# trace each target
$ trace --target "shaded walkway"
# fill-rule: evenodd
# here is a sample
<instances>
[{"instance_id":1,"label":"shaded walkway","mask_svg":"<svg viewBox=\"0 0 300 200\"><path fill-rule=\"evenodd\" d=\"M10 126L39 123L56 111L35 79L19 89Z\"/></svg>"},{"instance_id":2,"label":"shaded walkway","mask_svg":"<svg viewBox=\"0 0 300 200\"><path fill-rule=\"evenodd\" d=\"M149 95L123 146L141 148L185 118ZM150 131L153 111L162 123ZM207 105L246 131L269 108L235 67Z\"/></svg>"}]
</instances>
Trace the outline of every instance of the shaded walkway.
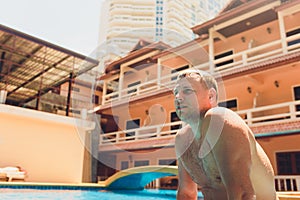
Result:
<instances>
[{"instance_id":1,"label":"shaded walkway","mask_svg":"<svg viewBox=\"0 0 300 200\"><path fill-rule=\"evenodd\" d=\"M161 178L167 176L174 176L178 174L178 170L177 166L157 165L153 166L146 166L130 168L119 172L110 177L106 180L104 181L100 181L99 184L104 187L111 189L144 189L145 186L152 181L158 178Z\"/></svg>"}]
</instances>

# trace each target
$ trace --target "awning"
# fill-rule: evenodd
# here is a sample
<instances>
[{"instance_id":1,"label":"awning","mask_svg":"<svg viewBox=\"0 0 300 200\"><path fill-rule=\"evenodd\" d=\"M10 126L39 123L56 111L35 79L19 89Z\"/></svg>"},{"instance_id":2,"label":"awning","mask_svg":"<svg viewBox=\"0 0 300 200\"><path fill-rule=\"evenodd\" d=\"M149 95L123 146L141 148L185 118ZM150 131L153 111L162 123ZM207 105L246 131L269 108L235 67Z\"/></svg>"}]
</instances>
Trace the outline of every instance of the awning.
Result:
<instances>
[{"instance_id":1,"label":"awning","mask_svg":"<svg viewBox=\"0 0 300 200\"><path fill-rule=\"evenodd\" d=\"M21 105L34 99L41 95L46 93L56 88L69 80L76 77L93 68L100 63L96 60L85 56L50 43L15 30L2 25L0 25L0 90L7 90L7 98L6 103L14 105Z\"/></svg>"}]
</instances>

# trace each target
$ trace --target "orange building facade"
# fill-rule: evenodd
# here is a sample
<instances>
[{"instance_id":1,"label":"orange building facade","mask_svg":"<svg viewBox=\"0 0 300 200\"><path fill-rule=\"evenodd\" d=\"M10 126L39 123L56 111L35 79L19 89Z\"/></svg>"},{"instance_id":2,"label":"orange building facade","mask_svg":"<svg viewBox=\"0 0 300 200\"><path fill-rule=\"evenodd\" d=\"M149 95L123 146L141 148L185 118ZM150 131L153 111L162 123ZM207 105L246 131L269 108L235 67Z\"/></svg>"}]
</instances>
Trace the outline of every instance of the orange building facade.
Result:
<instances>
[{"instance_id":1,"label":"orange building facade","mask_svg":"<svg viewBox=\"0 0 300 200\"><path fill-rule=\"evenodd\" d=\"M174 85L177 73L185 68L194 68L207 71L213 74L219 80L220 93L219 104L235 111L241 116L253 131L258 141L267 153L275 170L277 190L300 190L300 81L299 77L300 63L300 1L296 0L286 1L258 0L245 2L239 1L233 1L215 18L192 28L193 32L198 35L196 39L180 46L175 48L171 48L161 42L149 44L141 40L138 49L106 66L105 72L100 78L103 82L103 92L101 104L96 109L101 116L101 123L102 131L100 137L98 174L102 180L111 175L116 171L136 166L149 165L176 165L176 158L174 148L174 137L181 124L176 115L173 100L172 90Z\"/></svg>"}]
</instances>

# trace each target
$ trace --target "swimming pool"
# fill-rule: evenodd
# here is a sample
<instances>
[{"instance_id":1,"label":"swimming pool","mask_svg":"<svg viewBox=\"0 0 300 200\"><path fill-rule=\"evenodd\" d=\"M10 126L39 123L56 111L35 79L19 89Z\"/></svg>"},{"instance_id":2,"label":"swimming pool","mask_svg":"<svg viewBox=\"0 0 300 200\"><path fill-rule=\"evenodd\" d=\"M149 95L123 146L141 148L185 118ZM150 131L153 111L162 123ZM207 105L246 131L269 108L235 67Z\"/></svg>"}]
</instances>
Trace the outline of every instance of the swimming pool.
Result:
<instances>
[{"instance_id":1,"label":"swimming pool","mask_svg":"<svg viewBox=\"0 0 300 200\"><path fill-rule=\"evenodd\" d=\"M95 190L97 189L89 190L83 190L49 189L26 189L22 188L18 189L14 188L0 188L0 194L1 200L33 200L31 199L38 200L100 200L98 199L105 200L172 200L176 199L176 190L159 190L147 189L138 191L134 190L116 190L112 191L104 190ZM201 193L199 193L199 200L203 200Z\"/></svg>"}]
</instances>

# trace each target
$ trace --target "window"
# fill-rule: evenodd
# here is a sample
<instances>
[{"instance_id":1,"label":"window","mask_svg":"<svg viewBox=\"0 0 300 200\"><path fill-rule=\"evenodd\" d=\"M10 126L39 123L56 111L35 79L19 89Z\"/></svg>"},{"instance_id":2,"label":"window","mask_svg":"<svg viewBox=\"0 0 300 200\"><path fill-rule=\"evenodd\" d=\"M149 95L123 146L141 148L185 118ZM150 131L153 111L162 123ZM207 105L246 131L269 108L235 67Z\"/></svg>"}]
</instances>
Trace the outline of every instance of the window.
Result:
<instances>
[{"instance_id":1,"label":"window","mask_svg":"<svg viewBox=\"0 0 300 200\"><path fill-rule=\"evenodd\" d=\"M76 87L72 87L74 86L71 87L72 91L79 92L80 92L80 88Z\"/></svg>"},{"instance_id":2,"label":"window","mask_svg":"<svg viewBox=\"0 0 300 200\"><path fill-rule=\"evenodd\" d=\"M232 50L216 55L214 58L215 60L226 57L232 55L233 55L233 51ZM214 66L218 67L232 63L233 63L233 59L229 59L220 63L218 63Z\"/></svg>"},{"instance_id":3,"label":"window","mask_svg":"<svg viewBox=\"0 0 300 200\"><path fill-rule=\"evenodd\" d=\"M119 81L119 79L116 79L108 83L108 88L106 93L107 95L112 93L118 91ZM114 94L116 95L111 96L111 98L117 98L118 96L118 94Z\"/></svg>"},{"instance_id":4,"label":"window","mask_svg":"<svg viewBox=\"0 0 300 200\"><path fill-rule=\"evenodd\" d=\"M128 88L133 87L137 85L141 84L141 81L138 81L130 84L128 84ZM136 87L135 89L129 90L128 89L128 94L129 94L133 93L137 91Z\"/></svg>"},{"instance_id":5,"label":"window","mask_svg":"<svg viewBox=\"0 0 300 200\"><path fill-rule=\"evenodd\" d=\"M100 122L101 128L101 133L108 133L118 131L118 124L119 118L116 116L111 115L101 114L101 118ZM112 136L107 136L110 137Z\"/></svg>"},{"instance_id":6,"label":"window","mask_svg":"<svg viewBox=\"0 0 300 200\"><path fill-rule=\"evenodd\" d=\"M139 161L134 161L134 167L144 166L148 166L149 164L149 160L141 160Z\"/></svg>"},{"instance_id":7,"label":"window","mask_svg":"<svg viewBox=\"0 0 300 200\"><path fill-rule=\"evenodd\" d=\"M129 162L127 161L122 161L121 164L121 170L128 169L129 167Z\"/></svg>"},{"instance_id":8,"label":"window","mask_svg":"<svg viewBox=\"0 0 300 200\"><path fill-rule=\"evenodd\" d=\"M294 94L294 100L296 101L300 100L300 86L295 87L293 88ZM300 111L300 105L296 105L296 111Z\"/></svg>"},{"instance_id":9,"label":"window","mask_svg":"<svg viewBox=\"0 0 300 200\"><path fill-rule=\"evenodd\" d=\"M179 117L178 117L176 112L171 112L171 117L170 115L171 119L171 123L172 122L180 121ZM177 130L181 128L183 126L179 125L172 125L171 128L171 130ZM172 134L176 134L176 132L173 133L172 131Z\"/></svg>"},{"instance_id":10,"label":"window","mask_svg":"<svg viewBox=\"0 0 300 200\"><path fill-rule=\"evenodd\" d=\"M80 114L82 112L79 110L70 109L70 112L74 114Z\"/></svg>"},{"instance_id":11,"label":"window","mask_svg":"<svg viewBox=\"0 0 300 200\"><path fill-rule=\"evenodd\" d=\"M237 99L234 99L226 101L222 102L220 102L217 104L221 107L225 107L235 111L237 110Z\"/></svg>"},{"instance_id":12,"label":"window","mask_svg":"<svg viewBox=\"0 0 300 200\"><path fill-rule=\"evenodd\" d=\"M135 129L140 127L140 119L136 119L134 120L130 120L126 122L126 130ZM126 135L126 137L134 136L135 134L135 132L127 132ZM131 139L133 139L132 137Z\"/></svg>"},{"instance_id":13,"label":"window","mask_svg":"<svg viewBox=\"0 0 300 200\"><path fill-rule=\"evenodd\" d=\"M171 71L172 74L178 72L189 68L189 65L184 65L186 66L180 67ZM177 79L177 76L172 76L171 81L172 79L172 81Z\"/></svg>"},{"instance_id":14,"label":"window","mask_svg":"<svg viewBox=\"0 0 300 200\"><path fill-rule=\"evenodd\" d=\"M176 166L176 159L161 159L163 160L159 160L159 165L167 165Z\"/></svg>"},{"instance_id":15,"label":"window","mask_svg":"<svg viewBox=\"0 0 300 200\"><path fill-rule=\"evenodd\" d=\"M300 175L300 152L279 152L281 153L276 153L277 167L278 171L278 175Z\"/></svg>"},{"instance_id":16,"label":"window","mask_svg":"<svg viewBox=\"0 0 300 200\"><path fill-rule=\"evenodd\" d=\"M293 30L286 33L286 35L287 37L298 34L300 33L300 28ZM291 45L299 44L300 43L300 39L296 39L288 42L288 46L293 46Z\"/></svg>"},{"instance_id":17,"label":"window","mask_svg":"<svg viewBox=\"0 0 300 200\"><path fill-rule=\"evenodd\" d=\"M98 95L94 95L93 93L92 98L92 103L97 104L99 104L99 96Z\"/></svg>"}]
</instances>

